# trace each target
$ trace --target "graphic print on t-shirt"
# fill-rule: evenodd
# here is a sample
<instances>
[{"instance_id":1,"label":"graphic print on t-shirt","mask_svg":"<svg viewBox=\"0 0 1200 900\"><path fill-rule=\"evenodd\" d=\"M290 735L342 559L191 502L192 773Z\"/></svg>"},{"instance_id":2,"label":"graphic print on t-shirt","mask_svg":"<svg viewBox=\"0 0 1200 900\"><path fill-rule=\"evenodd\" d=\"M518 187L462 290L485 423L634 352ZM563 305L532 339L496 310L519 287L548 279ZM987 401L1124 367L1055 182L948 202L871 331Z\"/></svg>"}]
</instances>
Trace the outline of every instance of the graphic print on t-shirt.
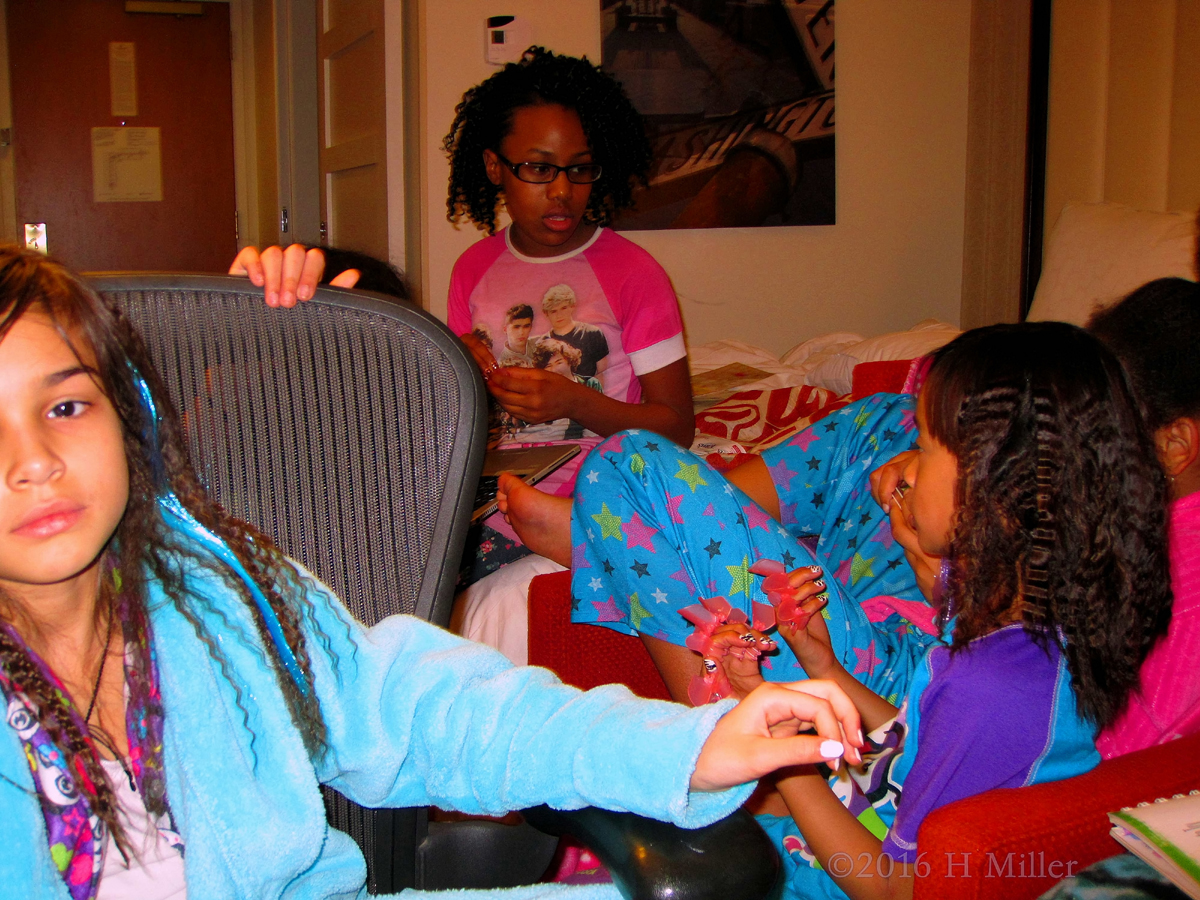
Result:
<instances>
[{"instance_id":1,"label":"graphic print on t-shirt","mask_svg":"<svg viewBox=\"0 0 1200 900\"><path fill-rule=\"evenodd\" d=\"M542 298L541 307L551 326L550 331L534 338L535 344L558 347L549 343L555 341L568 345L578 351L578 360L571 354L573 376L595 377L599 365L605 361L609 353L608 342L600 328L595 325L576 320L577 302L576 293L568 283L553 285Z\"/></svg>"},{"instance_id":2,"label":"graphic print on t-shirt","mask_svg":"<svg viewBox=\"0 0 1200 900\"><path fill-rule=\"evenodd\" d=\"M474 333L489 345L499 365L537 368L556 373L615 398L628 401L633 373L621 344L620 327L595 275L582 253L547 265L531 265L505 253L487 272L471 294L471 310ZM500 444L569 440L596 436L568 418L538 424L528 424L500 410L493 426L499 430ZM494 301L498 296L512 301L507 307Z\"/></svg>"}]
</instances>

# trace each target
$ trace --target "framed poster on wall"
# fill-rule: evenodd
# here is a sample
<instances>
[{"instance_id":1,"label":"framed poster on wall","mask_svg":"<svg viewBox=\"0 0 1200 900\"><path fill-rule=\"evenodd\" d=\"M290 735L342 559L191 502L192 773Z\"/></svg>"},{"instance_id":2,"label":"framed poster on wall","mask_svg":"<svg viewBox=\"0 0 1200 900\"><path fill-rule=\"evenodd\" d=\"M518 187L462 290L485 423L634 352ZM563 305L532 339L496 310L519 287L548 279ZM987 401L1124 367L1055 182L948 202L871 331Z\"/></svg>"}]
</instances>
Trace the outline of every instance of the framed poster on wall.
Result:
<instances>
[{"instance_id":1,"label":"framed poster on wall","mask_svg":"<svg viewBox=\"0 0 1200 900\"><path fill-rule=\"evenodd\" d=\"M620 81L645 120L655 155L646 187L636 192L637 204L614 222L617 229L647 229L834 224L835 219L834 0L602 0L602 67Z\"/></svg>"}]
</instances>

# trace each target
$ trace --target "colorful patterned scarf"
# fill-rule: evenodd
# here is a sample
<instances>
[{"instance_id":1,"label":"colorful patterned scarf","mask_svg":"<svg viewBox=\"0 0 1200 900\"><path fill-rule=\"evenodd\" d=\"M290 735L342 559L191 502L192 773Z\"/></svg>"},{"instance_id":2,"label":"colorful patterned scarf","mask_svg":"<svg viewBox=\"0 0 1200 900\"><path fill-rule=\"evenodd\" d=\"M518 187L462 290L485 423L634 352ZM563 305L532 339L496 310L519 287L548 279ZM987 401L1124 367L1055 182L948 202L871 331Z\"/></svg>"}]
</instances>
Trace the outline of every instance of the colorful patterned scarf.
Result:
<instances>
[{"instance_id":1,"label":"colorful patterned scarf","mask_svg":"<svg viewBox=\"0 0 1200 900\"><path fill-rule=\"evenodd\" d=\"M18 682L14 682L0 657L0 689L6 702L6 722L18 733L30 768L46 824L50 855L63 878L72 900L94 900L98 890L107 833L103 822L93 812L87 798L95 795L95 786L78 757L69 765L62 748L55 744L39 720L39 711ZM122 624L125 643L124 671L127 688L126 723L131 771L146 808L152 813L165 813L163 833L182 855L182 844L174 828L166 802L162 752L163 712L157 666L145 610L122 593L120 573L112 568L111 576L117 599L113 607ZM90 753L98 753L78 706L74 705L58 677L24 642L15 629L7 623L2 626L11 639L25 650L40 670L84 736Z\"/></svg>"}]
</instances>

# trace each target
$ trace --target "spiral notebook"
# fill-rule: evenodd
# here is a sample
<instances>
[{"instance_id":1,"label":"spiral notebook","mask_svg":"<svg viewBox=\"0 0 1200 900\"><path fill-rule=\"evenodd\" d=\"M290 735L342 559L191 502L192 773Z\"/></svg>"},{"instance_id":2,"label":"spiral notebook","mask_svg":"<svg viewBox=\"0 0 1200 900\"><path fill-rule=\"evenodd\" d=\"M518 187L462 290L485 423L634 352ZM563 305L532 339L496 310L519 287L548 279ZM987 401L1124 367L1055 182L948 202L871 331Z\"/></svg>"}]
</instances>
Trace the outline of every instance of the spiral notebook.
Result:
<instances>
[{"instance_id":1,"label":"spiral notebook","mask_svg":"<svg viewBox=\"0 0 1200 900\"><path fill-rule=\"evenodd\" d=\"M1193 900L1200 900L1200 790L1191 793L1123 809L1108 815L1112 824L1111 835L1131 852L1168 878Z\"/></svg>"}]
</instances>

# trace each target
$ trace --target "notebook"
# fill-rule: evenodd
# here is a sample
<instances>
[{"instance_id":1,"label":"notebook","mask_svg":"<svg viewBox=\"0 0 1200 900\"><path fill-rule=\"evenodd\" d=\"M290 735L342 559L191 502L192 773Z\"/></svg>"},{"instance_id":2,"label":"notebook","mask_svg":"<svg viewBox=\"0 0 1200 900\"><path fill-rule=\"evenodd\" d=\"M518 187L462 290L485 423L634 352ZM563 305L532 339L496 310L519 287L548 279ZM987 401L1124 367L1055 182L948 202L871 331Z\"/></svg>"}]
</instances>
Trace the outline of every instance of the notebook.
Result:
<instances>
[{"instance_id":1,"label":"notebook","mask_svg":"<svg viewBox=\"0 0 1200 900\"><path fill-rule=\"evenodd\" d=\"M1191 793L1123 809L1108 815L1113 827L1110 834L1130 851L1169 879L1193 900L1200 900L1200 790Z\"/></svg>"},{"instance_id":2,"label":"notebook","mask_svg":"<svg viewBox=\"0 0 1200 900\"><path fill-rule=\"evenodd\" d=\"M578 444L557 444L528 447L493 449L487 450L475 500L475 509L471 521L476 522L497 510L498 477L503 472L509 472L521 478L528 484L536 484L577 455L581 449Z\"/></svg>"}]
</instances>

